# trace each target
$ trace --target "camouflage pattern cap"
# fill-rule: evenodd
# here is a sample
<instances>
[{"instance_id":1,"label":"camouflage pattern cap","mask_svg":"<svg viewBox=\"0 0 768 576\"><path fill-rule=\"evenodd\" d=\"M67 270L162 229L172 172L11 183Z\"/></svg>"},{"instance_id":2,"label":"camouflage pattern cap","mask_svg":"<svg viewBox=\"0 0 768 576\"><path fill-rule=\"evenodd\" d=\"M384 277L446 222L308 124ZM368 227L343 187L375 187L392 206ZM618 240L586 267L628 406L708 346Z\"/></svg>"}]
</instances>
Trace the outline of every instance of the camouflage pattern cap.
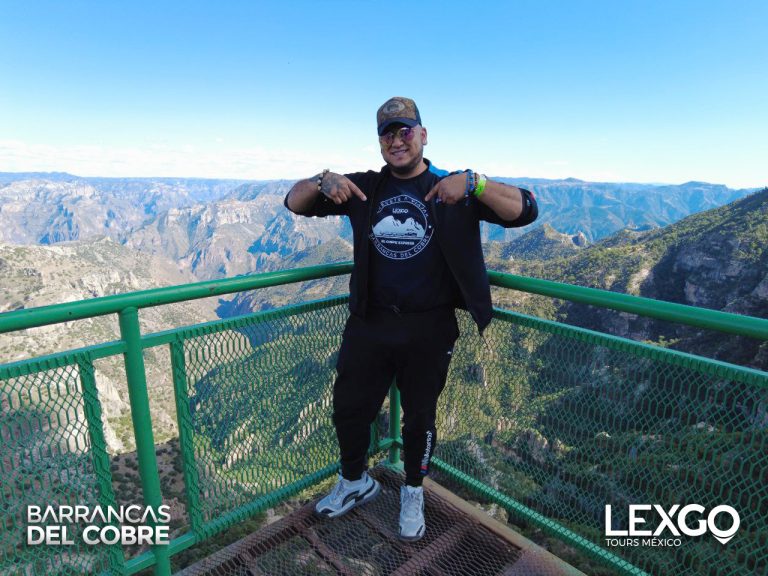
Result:
<instances>
[{"instance_id":1,"label":"camouflage pattern cap","mask_svg":"<svg viewBox=\"0 0 768 576\"><path fill-rule=\"evenodd\" d=\"M378 134L382 136L391 124L398 123L411 127L421 124L421 120L419 112L415 102L411 99L403 97L393 97L388 100L377 110L377 116Z\"/></svg>"}]
</instances>

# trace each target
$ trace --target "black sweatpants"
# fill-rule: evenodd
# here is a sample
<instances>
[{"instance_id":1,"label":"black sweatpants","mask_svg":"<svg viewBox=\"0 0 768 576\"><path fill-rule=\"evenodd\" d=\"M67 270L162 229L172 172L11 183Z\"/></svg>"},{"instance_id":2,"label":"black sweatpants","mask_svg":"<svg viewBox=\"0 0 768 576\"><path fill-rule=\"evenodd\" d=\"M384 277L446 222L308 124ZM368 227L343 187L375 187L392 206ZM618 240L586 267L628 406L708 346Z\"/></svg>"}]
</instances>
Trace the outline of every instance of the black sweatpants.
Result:
<instances>
[{"instance_id":1,"label":"black sweatpants","mask_svg":"<svg viewBox=\"0 0 768 576\"><path fill-rule=\"evenodd\" d=\"M386 309L371 309L365 319L350 315L346 325L337 363L337 377L334 385L333 404L333 418L340 448L342 475L351 480L359 478L367 466L366 454L370 439L370 425L378 413L394 377L400 391L403 419L404 465L407 485L418 486L428 472L430 459L435 447L436 438L435 421L438 396L444 387L455 341L459 334L455 313L452 308L441 308L421 313L400 313Z\"/></svg>"}]
</instances>

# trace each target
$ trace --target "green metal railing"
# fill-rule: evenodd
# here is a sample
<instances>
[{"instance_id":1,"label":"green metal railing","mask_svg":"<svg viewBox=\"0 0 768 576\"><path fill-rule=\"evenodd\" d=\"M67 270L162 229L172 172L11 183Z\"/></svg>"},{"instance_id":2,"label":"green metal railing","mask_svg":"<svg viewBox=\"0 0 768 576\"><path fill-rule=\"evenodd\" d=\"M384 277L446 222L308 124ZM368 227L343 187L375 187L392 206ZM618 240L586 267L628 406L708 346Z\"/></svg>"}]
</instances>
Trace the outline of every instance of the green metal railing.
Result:
<instances>
[{"instance_id":1,"label":"green metal railing","mask_svg":"<svg viewBox=\"0 0 768 576\"><path fill-rule=\"evenodd\" d=\"M0 574L109 572L128 575L153 567L156 574L171 574L172 557L336 473L336 441L329 413L335 360L346 315L345 296L147 335L140 332L137 312L143 308L350 273L352 264L338 264L160 289L0 314L0 333L108 314L118 314L121 340L0 366L1 439ZM435 470L455 490L503 507L513 520L568 543L592 560L624 574L757 574L767 566L768 462L768 374L762 372L499 309L482 340L466 314L460 313L462 332L440 403ZM120 547L29 547L24 544L24 507L41 502L117 506L96 383L96 360L123 354L144 505L157 506L163 501L147 388L144 351L166 345L170 353L184 486L184 522L170 544L127 558ZM729 505L740 511L740 533L725 547L710 536L695 537L675 548L611 547L604 541L604 504L613 504L615 528L627 526L626 506L631 503ZM495 285L768 341L768 321L608 292L490 272ZM388 412L372 432L371 455L388 451L390 465L398 465L401 447L398 390L393 387Z\"/></svg>"}]
</instances>

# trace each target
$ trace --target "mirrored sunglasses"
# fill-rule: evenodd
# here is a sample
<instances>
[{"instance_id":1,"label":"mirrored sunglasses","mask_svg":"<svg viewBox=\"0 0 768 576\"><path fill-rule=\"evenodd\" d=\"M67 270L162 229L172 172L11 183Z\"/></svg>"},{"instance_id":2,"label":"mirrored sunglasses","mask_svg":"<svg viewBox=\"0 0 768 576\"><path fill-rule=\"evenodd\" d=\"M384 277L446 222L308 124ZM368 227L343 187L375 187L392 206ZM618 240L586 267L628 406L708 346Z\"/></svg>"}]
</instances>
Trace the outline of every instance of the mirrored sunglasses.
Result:
<instances>
[{"instance_id":1,"label":"mirrored sunglasses","mask_svg":"<svg viewBox=\"0 0 768 576\"><path fill-rule=\"evenodd\" d=\"M395 141L395 137L399 137L403 142L409 142L413 140L416 132L415 127L402 127L398 129L390 131L379 137L381 143L389 146Z\"/></svg>"}]
</instances>

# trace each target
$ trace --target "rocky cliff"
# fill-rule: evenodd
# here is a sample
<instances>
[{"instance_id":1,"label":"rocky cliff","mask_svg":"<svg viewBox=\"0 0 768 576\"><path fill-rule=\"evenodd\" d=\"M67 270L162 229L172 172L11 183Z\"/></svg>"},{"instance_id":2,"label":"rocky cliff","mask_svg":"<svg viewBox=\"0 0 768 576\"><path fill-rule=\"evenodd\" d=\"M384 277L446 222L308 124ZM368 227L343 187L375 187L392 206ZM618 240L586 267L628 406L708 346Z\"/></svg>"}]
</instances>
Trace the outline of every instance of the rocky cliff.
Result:
<instances>
[{"instance_id":1,"label":"rocky cliff","mask_svg":"<svg viewBox=\"0 0 768 576\"><path fill-rule=\"evenodd\" d=\"M532 190L535 194L540 207L538 225L547 223L560 232L573 236L582 233L590 244L626 228L640 231L666 226L692 214L727 204L752 193L754 189L733 190L722 185L699 182L690 182L680 185L666 185L623 183L589 182L576 179L554 180L503 177L498 180ZM488 240L511 240L528 231L487 226L484 231Z\"/></svg>"},{"instance_id":2,"label":"rocky cliff","mask_svg":"<svg viewBox=\"0 0 768 576\"><path fill-rule=\"evenodd\" d=\"M0 244L0 312L166 286L188 283L192 278L171 261L137 252L106 238L95 241L60 243L54 246L20 246ZM115 314L0 335L0 364L119 339L119 328ZM96 361L96 380L106 418L105 431L109 448L113 453L132 449L134 445L122 357ZM176 435L175 417L168 355L165 348L148 350L145 356L148 384L157 441L162 441ZM217 301L208 299L142 310L140 316L143 334L215 319Z\"/></svg>"},{"instance_id":3,"label":"rocky cliff","mask_svg":"<svg viewBox=\"0 0 768 576\"><path fill-rule=\"evenodd\" d=\"M106 236L119 241L125 241L131 233L167 210L219 199L239 185L239 181L213 180L103 178L82 178L66 174L21 174L17 176L0 173L0 242L19 244L52 244L65 241L93 239L97 237Z\"/></svg>"},{"instance_id":4,"label":"rocky cliff","mask_svg":"<svg viewBox=\"0 0 768 576\"><path fill-rule=\"evenodd\" d=\"M170 210L161 214L131 235L127 243L136 249L154 254L160 254L180 262L183 268L193 273L198 279L210 279L277 270L283 258L340 236L351 235L348 224L340 217L321 219L296 216L284 208L283 200L292 183L278 182L260 186L252 185L242 186L227 197L217 202Z\"/></svg>"},{"instance_id":5,"label":"rocky cliff","mask_svg":"<svg viewBox=\"0 0 768 576\"><path fill-rule=\"evenodd\" d=\"M768 318L768 188L728 205L693 215L665 228L643 232L623 231L574 254L547 260L534 260L511 263L498 259L493 262L497 267L527 275L643 296L656 299L764 318ZM768 369L768 344L742 338L728 337L705 331L590 307L567 305L558 312L570 322L638 340L661 341L675 348L763 369Z\"/></svg>"}]
</instances>

